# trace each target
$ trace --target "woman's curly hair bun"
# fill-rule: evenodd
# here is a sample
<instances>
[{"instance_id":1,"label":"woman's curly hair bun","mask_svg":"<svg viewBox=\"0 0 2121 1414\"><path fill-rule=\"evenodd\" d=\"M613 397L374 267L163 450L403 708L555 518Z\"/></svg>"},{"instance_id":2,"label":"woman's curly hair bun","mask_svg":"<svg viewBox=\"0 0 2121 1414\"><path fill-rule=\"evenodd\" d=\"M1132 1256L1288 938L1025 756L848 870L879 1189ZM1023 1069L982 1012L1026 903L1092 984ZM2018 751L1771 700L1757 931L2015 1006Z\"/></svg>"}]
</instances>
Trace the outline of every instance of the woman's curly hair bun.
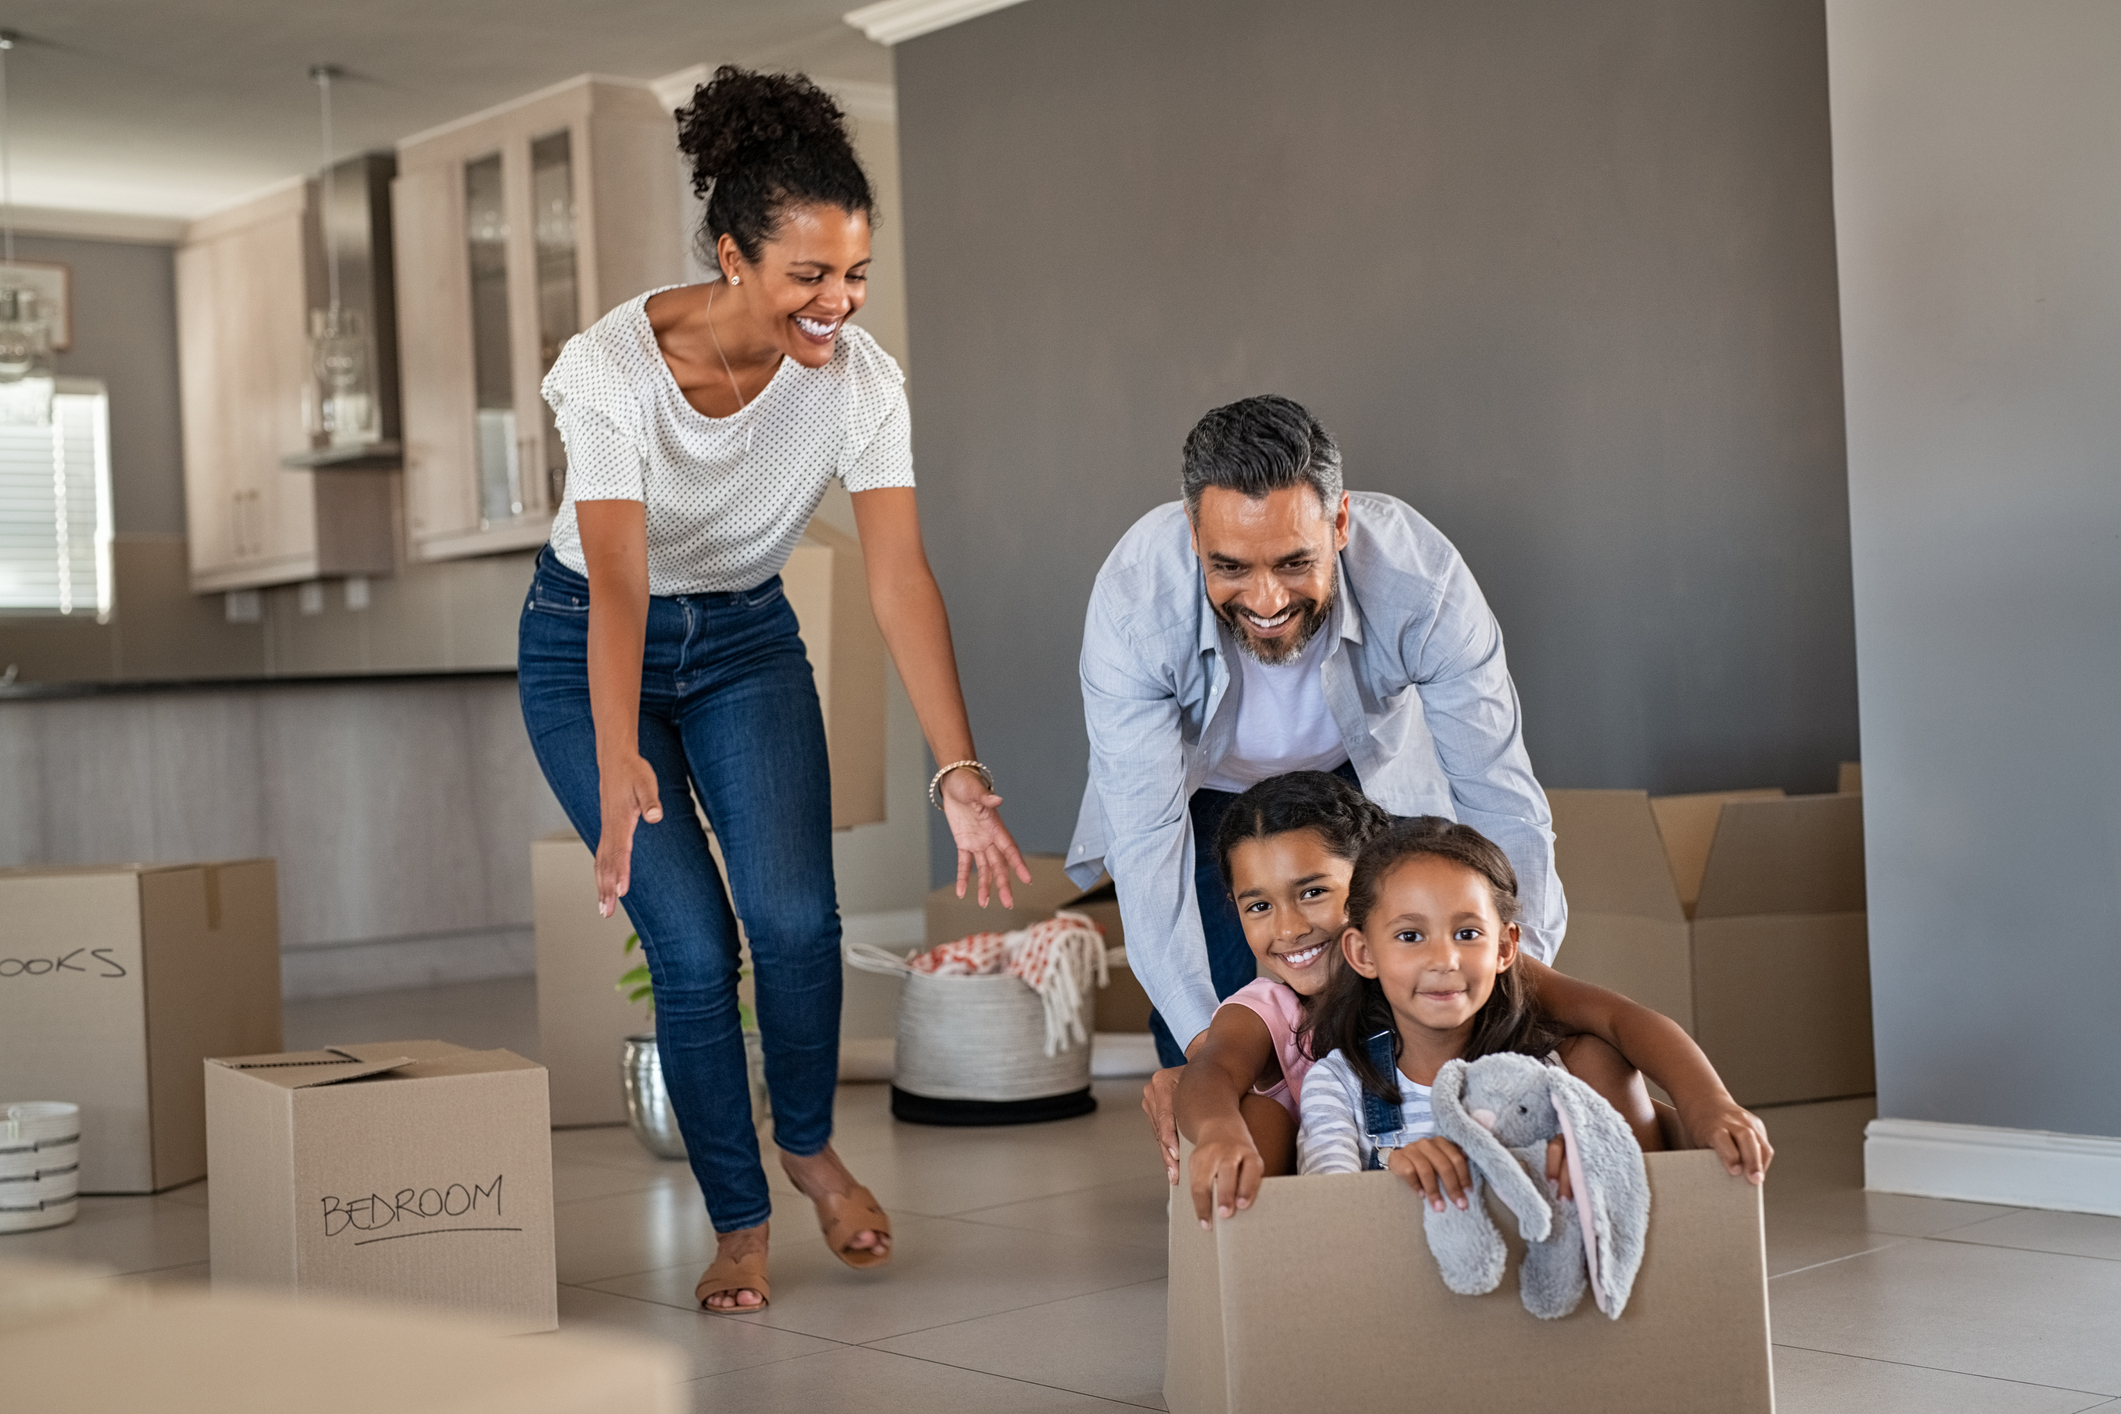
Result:
<instances>
[{"instance_id":1,"label":"woman's curly hair bun","mask_svg":"<svg viewBox=\"0 0 2121 1414\"><path fill-rule=\"evenodd\" d=\"M677 112L679 149L691 160L693 193L707 200L700 235L701 254L710 265L721 234L730 234L747 261L756 261L790 204L827 204L874 219L874 196L849 139L846 116L834 99L804 75L763 73L724 65Z\"/></svg>"}]
</instances>

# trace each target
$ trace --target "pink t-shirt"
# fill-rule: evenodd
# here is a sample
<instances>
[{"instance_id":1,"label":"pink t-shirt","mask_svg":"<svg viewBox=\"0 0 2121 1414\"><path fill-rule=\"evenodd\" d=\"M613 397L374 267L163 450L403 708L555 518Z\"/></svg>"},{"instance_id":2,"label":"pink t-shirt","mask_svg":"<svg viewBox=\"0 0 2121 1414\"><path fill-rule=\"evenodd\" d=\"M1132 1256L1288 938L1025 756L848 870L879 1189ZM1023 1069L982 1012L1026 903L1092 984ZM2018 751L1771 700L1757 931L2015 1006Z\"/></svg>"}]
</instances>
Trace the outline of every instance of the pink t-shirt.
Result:
<instances>
[{"instance_id":1,"label":"pink t-shirt","mask_svg":"<svg viewBox=\"0 0 2121 1414\"><path fill-rule=\"evenodd\" d=\"M1294 990L1276 980L1262 976L1250 982L1222 1002L1221 1006L1241 1005L1257 1014L1267 1026L1282 1072L1282 1080L1269 1089L1256 1091L1278 1101L1295 1117L1300 1117L1301 1081L1314 1062L1299 1043L1296 1033L1305 1016L1301 998Z\"/></svg>"}]
</instances>

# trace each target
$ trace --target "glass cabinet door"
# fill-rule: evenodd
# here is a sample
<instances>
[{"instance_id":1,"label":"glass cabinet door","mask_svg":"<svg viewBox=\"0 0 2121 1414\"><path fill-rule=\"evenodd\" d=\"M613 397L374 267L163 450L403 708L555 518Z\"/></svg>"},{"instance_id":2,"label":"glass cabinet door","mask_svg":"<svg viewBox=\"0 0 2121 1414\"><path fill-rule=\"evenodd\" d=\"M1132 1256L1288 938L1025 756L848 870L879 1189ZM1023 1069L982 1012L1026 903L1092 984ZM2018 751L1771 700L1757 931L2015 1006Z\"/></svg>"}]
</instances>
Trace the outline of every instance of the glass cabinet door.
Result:
<instances>
[{"instance_id":1,"label":"glass cabinet door","mask_svg":"<svg viewBox=\"0 0 2121 1414\"><path fill-rule=\"evenodd\" d=\"M464 164L465 202L473 344L479 517L482 525L523 514L524 496L517 438L507 267L508 221L505 207L502 156L497 153Z\"/></svg>"},{"instance_id":2,"label":"glass cabinet door","mask_svg":"<svg viewBox=\"0 0 2121 1414\"><path fill-rule=\"evenodd\" d=\"M571 134L564 129L532 141L531 169L536 287L539 324L538 371L541 384L569 338L580 330ZM555 509L563 498L566 466L565 449L549 406L541 409L547 506Z\"/></svg>"}]
</instances>

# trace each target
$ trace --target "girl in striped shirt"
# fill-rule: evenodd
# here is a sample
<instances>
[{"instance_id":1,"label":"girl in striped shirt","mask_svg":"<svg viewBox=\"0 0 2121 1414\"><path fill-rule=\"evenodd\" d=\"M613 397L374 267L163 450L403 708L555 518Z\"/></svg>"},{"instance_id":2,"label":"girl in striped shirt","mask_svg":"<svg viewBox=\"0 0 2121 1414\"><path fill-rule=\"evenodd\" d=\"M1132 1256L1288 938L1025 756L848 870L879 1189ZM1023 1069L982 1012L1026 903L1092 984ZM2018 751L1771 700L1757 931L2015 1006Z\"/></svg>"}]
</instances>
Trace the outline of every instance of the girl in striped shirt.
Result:
<instances>
[{"instance_id":1,"label":"girl in striped shirt","mask_svg":"<svg viewBox=\"0 0 2121 1414\"><path fill-rule=\"evenodd\" d=\"M1310 1011L1308 1040L1323 1058L1311 1069L1303 1095L1299 1169L1306 1174L1388 1169L1420 1189L1433 1207L1464 1206L1471 1179L1463 1150L1435 1134L1428 1089L1445 1061L1507 1051L1547 1057L1591 1084L1622 1114L1646 1151L1667 1147L1641 1076L1614 1047L1586 1034L1565 1038L1541 1007L1518 950L1516 875L1503 851L1471 827L1436 816L1399 821L1367 842L1350 877L1341 966ZM1558 1139L1548 1148L1548 1179L1568 1192Z\"/></svg>"}]
</instances>

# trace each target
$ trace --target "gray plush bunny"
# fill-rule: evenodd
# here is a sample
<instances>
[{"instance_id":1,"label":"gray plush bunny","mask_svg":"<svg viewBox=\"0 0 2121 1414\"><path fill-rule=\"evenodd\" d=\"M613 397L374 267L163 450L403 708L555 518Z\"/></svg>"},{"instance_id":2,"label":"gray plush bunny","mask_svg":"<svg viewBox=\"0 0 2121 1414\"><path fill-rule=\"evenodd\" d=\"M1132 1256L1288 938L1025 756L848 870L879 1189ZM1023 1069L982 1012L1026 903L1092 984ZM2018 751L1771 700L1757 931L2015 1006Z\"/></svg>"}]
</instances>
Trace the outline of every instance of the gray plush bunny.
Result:
<instances>
[{"instance_id":1,"label":"gray plush bunny","mask_svg":"<svg viewBox=\"0 0 2121 1414\"><path fill-rule=\"evenodd\" d=\"M1518 1220L1528 1248L1519 1279L1526 1310L1546 1320L1566 1316L1580 1303L1587 1277L1597 1308L1616 1320L1624 1307L1643 1256L1650 1197L1642 1152L1625 1120L1591 1087L1559 1067L1519 1053L1496 1053L1470 1063L1455 1059L1440 1067L1429 1096L1438 1133L1463 1148L1477 1179L1466 1209L1425 1210L1425 1231L1447 1287L1461 1294L1484 1294L1501 1283L1506 1247L1477 1192L1483 1179ZM1557 1134L1564 1140L1574 1201L1555 1198L1544 1181L1545 1144Z\"/></svg>"}]
</instances>

